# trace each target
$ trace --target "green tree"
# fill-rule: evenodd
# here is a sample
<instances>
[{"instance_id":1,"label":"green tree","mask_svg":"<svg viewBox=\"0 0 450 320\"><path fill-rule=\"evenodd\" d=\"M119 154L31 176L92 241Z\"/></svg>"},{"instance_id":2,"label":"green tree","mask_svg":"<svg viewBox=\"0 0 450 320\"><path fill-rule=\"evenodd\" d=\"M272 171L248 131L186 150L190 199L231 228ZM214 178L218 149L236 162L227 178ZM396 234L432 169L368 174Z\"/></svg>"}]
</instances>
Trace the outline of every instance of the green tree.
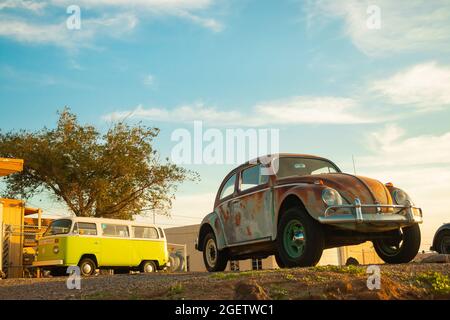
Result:
<instances>
[{"instance_id":1,"label":"green tree","mask_svg":"<svg viewBox=\"0 0 450 320\"><path fill-rule=\"evenodd\" d=\"M133 214L138 214L145 208L167 214L178 184L186 180L195 180L199 177L194 173L169 162L168 159L161 161L157 151L153 149L152 143L159 133L159 129L137 125L131 126L121 122L114 125L104 134L99 133L93 126L79 124L76 116L67 108L59 113L59 120L56 129L45 128L36 132L21 131L4 133L0 132L0 157L24 158L24 172L6 177L6 196L27 199L43 191L48 191L59 201L63 201L76 216L130 219Z\"/></svg>"}]
</instances>

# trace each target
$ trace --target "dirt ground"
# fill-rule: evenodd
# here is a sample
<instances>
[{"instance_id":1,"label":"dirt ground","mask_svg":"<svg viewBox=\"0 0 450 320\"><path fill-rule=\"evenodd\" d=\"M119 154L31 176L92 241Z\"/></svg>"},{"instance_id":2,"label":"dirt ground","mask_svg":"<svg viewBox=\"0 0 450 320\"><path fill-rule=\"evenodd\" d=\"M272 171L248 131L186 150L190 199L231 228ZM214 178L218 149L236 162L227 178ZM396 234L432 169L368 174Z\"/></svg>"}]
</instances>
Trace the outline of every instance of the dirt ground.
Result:
<instances>
[{"instance_id":1,"label":"dirt ground","mask_svg":"<svg viewBox=\"0 0 450 320\"><path fill-rule=\"evenodd\" d=\"M81 290L69 290L66 285L67 277L60 277L36 279L8 279L0 280L0 299L208 299L327 299L450 299L450 263L411 263L400 265L380 265L380 289L369 290L367 286L367 266L350 266L346 267L324 266L305 268L267 270L244 272L202 273L181 273L173 274L167 273L112 275L100 275L89 278L81 278Z\"/></svg>"}]
</instances>

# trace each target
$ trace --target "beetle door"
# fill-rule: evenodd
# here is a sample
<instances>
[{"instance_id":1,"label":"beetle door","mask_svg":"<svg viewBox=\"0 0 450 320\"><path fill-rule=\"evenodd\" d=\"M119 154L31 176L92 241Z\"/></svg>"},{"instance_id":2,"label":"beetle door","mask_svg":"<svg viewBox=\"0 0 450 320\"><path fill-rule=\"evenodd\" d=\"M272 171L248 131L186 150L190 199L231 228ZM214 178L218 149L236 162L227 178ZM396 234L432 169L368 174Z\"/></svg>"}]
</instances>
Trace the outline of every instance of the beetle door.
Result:
<instances>
[{"instance_id":1,"label":"beetle door","mask_svg":"<svg viewBox=\"0 0 450 320\"><path fill-rule=\"evenodd\" d=\"M231 211L235 221L236 234L234 244L257 240L270 239L272 235L272 228L274 216L273 211L272 193L269 187L269 176L261 174L261 169L260 165L253 165L242 170L239 177L238 190L237 197L231 201Z\"/></svg>"}]
</instances>

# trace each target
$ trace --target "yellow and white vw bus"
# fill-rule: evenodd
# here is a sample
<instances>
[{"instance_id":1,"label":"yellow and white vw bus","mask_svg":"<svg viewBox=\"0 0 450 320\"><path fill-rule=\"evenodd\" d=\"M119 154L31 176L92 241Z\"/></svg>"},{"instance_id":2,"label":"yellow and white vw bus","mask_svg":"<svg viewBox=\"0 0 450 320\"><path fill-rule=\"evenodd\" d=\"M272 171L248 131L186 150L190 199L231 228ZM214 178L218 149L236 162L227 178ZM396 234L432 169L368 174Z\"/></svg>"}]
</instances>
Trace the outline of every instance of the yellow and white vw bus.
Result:
<instances>
[{"instance_id":1,"label":"yellow and white vw bus","mask_svg":"<svg viewBox=\"0 0 450 320\"><path fill-rule=\"evenodd\" d=\"M139 270L143 272L151 272L164 269L168 263L168 254L166 237L163 229L155 225L141 222L112 219L76 217L69 217L56 220L52 222L38 243L37 258L32 265L50 270L57 274L65 273L68 266L79 265L82 275L87 276L94 274L96 268L102 268L120 270Z\"/></svg>"}]
</instances>

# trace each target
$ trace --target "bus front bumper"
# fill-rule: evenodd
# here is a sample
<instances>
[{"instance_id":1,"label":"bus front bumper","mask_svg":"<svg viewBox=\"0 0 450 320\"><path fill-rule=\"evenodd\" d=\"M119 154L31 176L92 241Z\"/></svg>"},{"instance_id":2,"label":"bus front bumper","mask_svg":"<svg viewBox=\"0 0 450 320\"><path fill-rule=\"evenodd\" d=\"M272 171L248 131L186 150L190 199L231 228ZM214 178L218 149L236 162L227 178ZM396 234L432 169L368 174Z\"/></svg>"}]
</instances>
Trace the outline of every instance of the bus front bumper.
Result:
<instances>
[{"instance_id":1,"label":"bus front bumper","mask_svg":"<svg viewBox=\"0 0 450 320\"><path fill-rule=\"evenodd\" d=\"M64 263L64 261L62 260L47 260L43 261L35 261L31 264L36 267L48 266L63 265Z\"/></svg>"}]
</instances>

